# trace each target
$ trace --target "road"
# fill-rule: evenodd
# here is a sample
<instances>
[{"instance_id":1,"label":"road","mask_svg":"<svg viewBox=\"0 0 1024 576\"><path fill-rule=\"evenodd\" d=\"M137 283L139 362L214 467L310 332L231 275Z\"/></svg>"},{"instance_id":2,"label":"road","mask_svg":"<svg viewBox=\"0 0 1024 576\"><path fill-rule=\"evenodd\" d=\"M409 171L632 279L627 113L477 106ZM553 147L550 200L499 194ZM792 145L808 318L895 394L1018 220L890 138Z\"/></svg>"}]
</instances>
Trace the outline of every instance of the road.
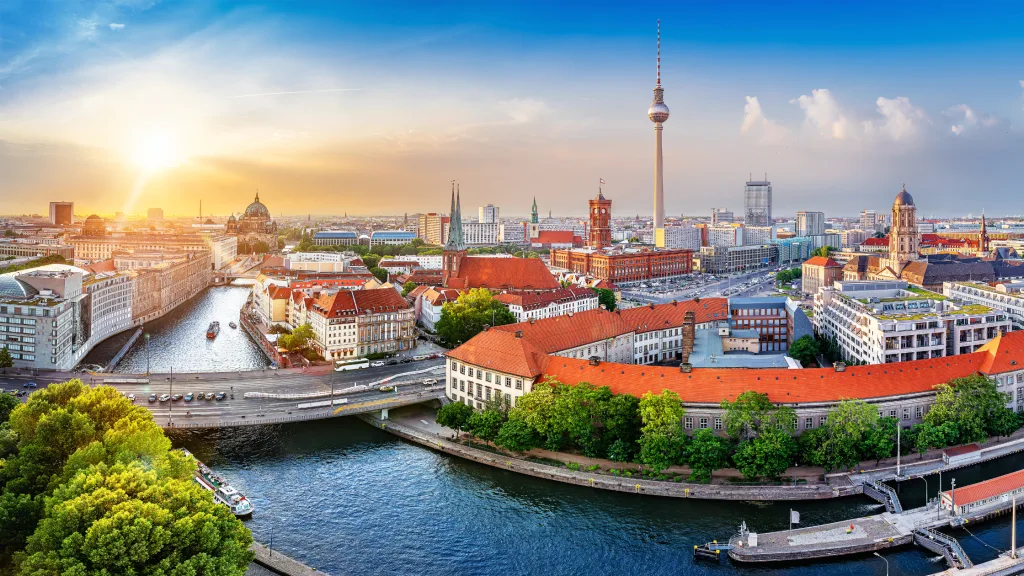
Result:
<instances>
[{"instance_id":1,"label":"road","mask_svg":"<svg viewBox=\"0 0 1024 576\"><path fill-rule=\"evenodd\" d=\"M660 304L669 302L673 300L688 300L699 296L706 298L721 297L722 293L732 286L736 286L756 277L764 277L771 269L763 269L720 279L706 284L692 284L670 292L654 292L662 287L651 287L641 292L633 289L623 289L623 299ZM768 295L774 292L774 281L769 279L739 292L732 293L729 297L747 297Z\"/></svg>"},{"instance_id":2,"label":"road","mask_svg":"<svg viewBox=\"0 0 1024 576\"><path fill-rule=\"evenodd\" d=\"M39 387L77 377L91 385L100 385L106 380L143 380L139 383L105 382L125 393L136 394L136 403L150 409L161 427L172 421L176 425L214 425L218 422L237 422L241 420L276 419L316 412L298 410L298 404L330 399L331 390L335 391L335 400L348 399L349 404L372 402L384 404L398 396L423 392L428 387L422 382L428 378L442 381L444 359L434 359L395 365L342 372L327 372L323 370L304 372L299 369L217 373L175 373L172 380L170 374L154 374L147 379L144 375L104 374L94 377L87 374L0 375L0 388L22 390L25 382L36 382ZM199 394L224 392L228 397L224 401L210 400L148 402L149 394ZM366 391L343 393L337 391L359 385L372 384L391 377L397 391L380 392L378 383ZM304 399L264 398L243 398L246 392L277 394L321 394L318 398Z\"/></svg>"}]
</instances>

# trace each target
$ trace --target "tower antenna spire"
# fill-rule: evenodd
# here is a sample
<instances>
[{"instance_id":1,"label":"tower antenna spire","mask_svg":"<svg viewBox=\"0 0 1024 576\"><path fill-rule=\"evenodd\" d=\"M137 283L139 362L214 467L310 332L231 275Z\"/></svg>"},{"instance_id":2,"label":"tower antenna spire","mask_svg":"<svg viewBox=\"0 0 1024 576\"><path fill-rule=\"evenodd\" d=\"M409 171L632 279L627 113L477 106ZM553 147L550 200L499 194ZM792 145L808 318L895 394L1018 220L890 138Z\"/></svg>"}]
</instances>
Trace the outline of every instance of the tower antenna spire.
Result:
<instances>
[{"instance_id":1,"label":"tower antenna spire","mask_svg":"<svg viewBox=\"0 0 1024 576\"><path fill-rule=\"evenodd\" d=\"M661 85L660 66L660 18L657 22L657 79L656 83L659 87Z\"/></svg>"}]
</instances>

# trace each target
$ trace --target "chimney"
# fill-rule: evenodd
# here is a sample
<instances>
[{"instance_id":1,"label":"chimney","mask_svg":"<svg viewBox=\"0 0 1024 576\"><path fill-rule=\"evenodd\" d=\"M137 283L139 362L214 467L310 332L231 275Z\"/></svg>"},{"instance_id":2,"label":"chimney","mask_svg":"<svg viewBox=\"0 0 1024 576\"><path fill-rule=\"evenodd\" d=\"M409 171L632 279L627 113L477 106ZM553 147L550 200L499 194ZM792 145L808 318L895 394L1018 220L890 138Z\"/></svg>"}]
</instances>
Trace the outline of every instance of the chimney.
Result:
<instances>
[{"instance_id":1,"label":"chimney","mask_svg":"<svg viewBox=\"0 0 1024 576\"><path fill-rule=\"evenodd\" d=\"M569 311L567 314L568 317L572 317L574 313L575 312Z\"/></svg>"},{"instance_id":2,"label":"chimney","mask_svg":"<svg viewBox=\"0 0 1024 576\"><path fill-rule=\"evenodd\" d=\"M488 324L484 324L483 327L483 331L485 332L489 331L490 325Z\"/></svg>"},{"instance_id":3,"label":"chimney","mask_svg":"<svg viewBox=\"0 0 1024 576\"><path fill-rule=\"evenodd\" d=\"M529 322L531 325L535 323L535 318L530 318Z\"/></svg>"},{"instance_id":4,"label":"chimney","mask_svg":"<svg viewBox=\"0 0 1024 576\"><path fill-rule=\"evenodd\" d=\"M674 307L677 306L678 303L674 298L671 302L671 303Z\"/></svg>"},{"instance_id":5,"label":"chimney","mask_svg":"<svg viewBox=\"0 0 1024 576\"><path fill-rule=\"evenodd\" d=\"M515 338L519 338L519 339L523 338L523 331L521 330L516 330L514 334L515 334Z\"/></svg>"},{"instance_id":6,"label":"chimney","mask_svg":"<svg viewBox=\"0 0 1024 576\"><path fill-rule=\"evenodd\" d=\"M604 304L602 304L599 306L601 310L606 310L606 305Z\"/></svg>"},{"instance_id":7,"label":"chimney","mask_svg":"<svg viewBox=\"0 0 1024 576\"><path fill-rule=\"evenodd\" d=\"M691 373L692 371L692 364L688 363L689 362L685 362L680 365L680 369L681 373Z\"/></svg>"},{"instance_id":8,"label":"chimney","mask_svg":"<svg viewBox=\"0 0 1024 576\"><path fill-rule=\"evenodd\" d=\"M589 359L589 365L594 366L598 366L600 363L600 357L598 356L591 356Z\"/></svg>"},{"instance_id":9,"label":"chimney","mask_svg":"<svg viewBox=\"0 0 1024 576\"><path fill-rule=\"evenodd\" d=\"M690 356L693 352L695 336L695 313L692 311L687 311L684 315L684 319L682 327L682 348L681 355L683 364L687 364Z\"/></svg>"},{"instance_id":10,"label":"chimney","mask_svg":"<svg viewBox=\"0 0 1024 576\"><path fill-rule=\"evenodd\" d=\"M699 303L700 301L700 297L697 297L692 300L696 303Z\"/></svg>"},{"instance_id":11,"label":"chimney","mask_svg":"<svg viewBox=\"0 0 1024 576\"><path fill-rule=\"evenodd\" d=\"M845 372L846 368L846 364L843 362L839 361L834 363L834 366L835 372Z\"/></svg>"},{"instance_id":12,"label":"chimney","mask_svg":"<svg viewBox=\"0 0 1024 576\"><path fill-rule=\"evenodd\" d=\"M649 303L649 308L653 310L655 307L654 303Z\"/></svg>"}]
</instances>

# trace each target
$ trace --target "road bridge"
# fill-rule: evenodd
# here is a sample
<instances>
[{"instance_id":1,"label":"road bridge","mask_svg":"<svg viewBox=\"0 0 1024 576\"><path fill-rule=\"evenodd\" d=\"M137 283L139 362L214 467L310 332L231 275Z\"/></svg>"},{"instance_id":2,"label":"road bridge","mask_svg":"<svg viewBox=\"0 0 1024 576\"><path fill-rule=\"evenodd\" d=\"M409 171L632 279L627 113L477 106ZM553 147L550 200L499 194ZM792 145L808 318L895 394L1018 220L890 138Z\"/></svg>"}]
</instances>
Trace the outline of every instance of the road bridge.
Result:
<instances>
[{"instance_id":1,"label":"road bridge","mask_svg":"<svg viewBox=\"0 0 1024 576\"><path fill-rule=\"evenodd\" d=\"M127 394L134 394L136 403L149 409L160 426L166 429L181 428L212 428L267 424L312 420L374 412L386 419L388 410L402 406L440 400L444 395L443 385L437 381L443 379L444 359L435 359L345 372L332 372L330 368L246 371L219 373L168 373L152 374L88 373L0 374L0 388L21 390L26 382L34 382L40 387L78 377L90 386L108 384ZM184 399L149 402L150 395L192 395L194 399L188 403ZM195 398L210 393L224 393L224 400L200 400Z\"/></svg>"}]
</instances>

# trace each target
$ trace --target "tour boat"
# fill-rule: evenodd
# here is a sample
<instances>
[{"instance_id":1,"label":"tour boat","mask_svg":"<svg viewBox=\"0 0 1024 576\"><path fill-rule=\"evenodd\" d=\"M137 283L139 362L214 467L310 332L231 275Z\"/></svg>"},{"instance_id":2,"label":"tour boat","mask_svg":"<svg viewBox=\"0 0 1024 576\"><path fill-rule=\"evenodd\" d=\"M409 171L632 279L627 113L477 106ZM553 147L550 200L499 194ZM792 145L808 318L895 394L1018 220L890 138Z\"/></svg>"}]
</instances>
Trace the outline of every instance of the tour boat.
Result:
<instances>
[{"instance_id":1,"label":"tour boat","mask_svg":"<svg viewBox=\"0 0 1024 576\"><path fill-rule=\"evenodd\" d=\"M220 325L218 321L213 321L209 326L207 332L207 339L214 339L219 333L220 329Z\"/></svg>"},{"instance_id":2,"label":"tour boat","mask_svg":"<svg viewBox=\"0 0 1024 576\"><path fill-rule=\"evenodd\" d=\"M237 329L237 325L235 322L231 321L230 323L229 321L229 327L233 329Z\"/></svg>"},{"instance_id":3,"label":"tour boat","mask_svg":"<svg viewBox=\"0 0 1024 576\"><path fill-rule=\"evenodd\" d=\"M203 488L212 492L215 502L227 506L236 517L247 519L253 515L253 507L250 501L243 495L210 470L207 466L197 459L188 450L182 449L185 454L196 460L197 468L193 478Z\"/></svg>"}]
</instances>

